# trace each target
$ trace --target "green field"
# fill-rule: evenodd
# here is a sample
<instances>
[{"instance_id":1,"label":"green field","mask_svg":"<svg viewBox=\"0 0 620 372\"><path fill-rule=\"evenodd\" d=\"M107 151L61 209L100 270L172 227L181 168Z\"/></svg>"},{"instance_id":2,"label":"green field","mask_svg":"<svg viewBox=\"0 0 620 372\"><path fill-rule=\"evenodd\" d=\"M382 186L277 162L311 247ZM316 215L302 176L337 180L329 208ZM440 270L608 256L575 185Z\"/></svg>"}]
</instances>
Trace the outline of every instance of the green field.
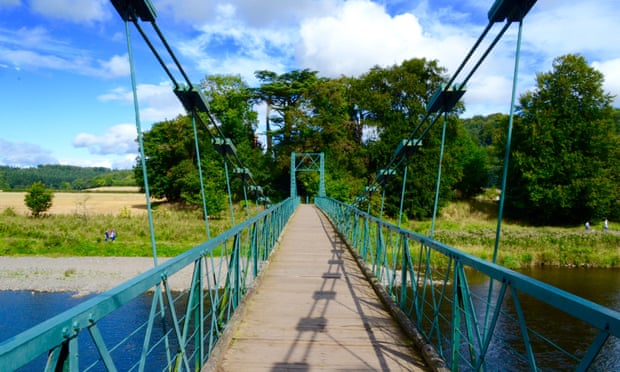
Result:
<instances>
[{"instance_id":1,"label":"green field","mask_svg":"<svg viewBox=\"0 0 620 372\"><path fill-rule=\"evenodd\" d=\"M94 193L88 196L89 207L76 213L74 208L67 208L67 213L54 213L41 218L33 218L10 207L0 210L0 255L91 256L151 256L152 250L147 215L122 206L115 212L97 213L98 198L110 197ZM504 221L499 248L498 263L511 268L542 265L565 266L620 267L620 233L613 228L618 224L612 222L610 231L604 231L598 225L588 232L581 226L570 228L524 226ZM457 202L445 207L436 223L435 239L484 259L491 260L495 241L496 220L493 203L469 202ZM177 209L165 204L155 206L153 213L155 236L159 256L175 256L206 240L206 227L199 210ZM230 217L208 221L212 237L231 227ZM429 234L431 221L409 221L409 229L424 234ZM104 242L105 229L114 229L118 235L115 242ZM246 213L237 207L237 220Z\"/></svg>"}]
</instances>

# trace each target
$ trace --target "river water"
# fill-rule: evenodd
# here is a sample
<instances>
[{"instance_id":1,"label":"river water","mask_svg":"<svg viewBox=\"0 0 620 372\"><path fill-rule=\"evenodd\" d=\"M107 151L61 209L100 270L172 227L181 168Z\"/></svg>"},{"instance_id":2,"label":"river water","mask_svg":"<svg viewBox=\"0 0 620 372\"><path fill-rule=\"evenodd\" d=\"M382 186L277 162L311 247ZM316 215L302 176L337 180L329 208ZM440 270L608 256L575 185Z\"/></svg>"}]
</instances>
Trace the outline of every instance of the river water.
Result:
<instances>
[{"instance_id":1,"label":"river water","mask_svg":"<svg viewBox=\"0 0 620 372\"><path fill-rule=\"evenodd\" d=\"M3 341L43 321L88 299L93 296L75 297L73 293L53 293L22 291L0 291L0 341ZM577 269L537 268L521 271L522 273L612 309L620 312L620 270L608 269ZM568 329L576 342L586 338L591 341L592 335L590 331L584 335L574 323L563 318L561 313L550 311L535 301L523 303L527 315L550 330L559 329L564 335ZM125 327L117 325L121 322L131 323L133 319L142 319L150 310L152 295L143 295L115 313L113 319L105 320L116 325L102 330L112 332L123 332ZM620 370L620 344L616 342L605 349L604 369ZM489 286L484 280L473 278L469 284L483 290ZM25 370L42 370L46 359L42 357ZM114 339L123 335L106 334L106 338ZM81 348L80 355L94 351ZM127 370L126 366L120 365L118 370ZM545 333L552 339L554 334ZM560 366L556 369L564 369Z\"/></svg>"},{"instance_id":2,"label":"river water","mask_svg":"<svg viewBox=\"0 0 620 372\"><path fill-rule=\"evenodd\" d=\"M616 311L620 311L620 270L615 269L555 268L534 268L519 271L523 274L561 289ZM522 295L520 300L528 326L541 333L550 340L569 350L586 350L597 334L594 329L588 329L586 325L563 312L528 296ZM538 343L531 333L534 351L539 353L539 363L552 370L572 370L574 366L573 362L541 343ZM612 371L620 371L620 340L613 339L605 345L594 365L592 370ZM505 368L504 370L522 370L527 369L526 361L505 361L506 355L503 351L496 355L491 354L487 360L491 361L491 365L520 366L516 368ZM512 339L515 343L519 343L521 338L519 329L516 324L500 324L493 334L498 334L498 338L504 339L506 335L512 335ZM469 282L472 292L484 297L488 291L489 285L488 278L481 276L473 276ZM508 300L505 305L514 310L512 301Z\"/></svg>"}]
</instances>

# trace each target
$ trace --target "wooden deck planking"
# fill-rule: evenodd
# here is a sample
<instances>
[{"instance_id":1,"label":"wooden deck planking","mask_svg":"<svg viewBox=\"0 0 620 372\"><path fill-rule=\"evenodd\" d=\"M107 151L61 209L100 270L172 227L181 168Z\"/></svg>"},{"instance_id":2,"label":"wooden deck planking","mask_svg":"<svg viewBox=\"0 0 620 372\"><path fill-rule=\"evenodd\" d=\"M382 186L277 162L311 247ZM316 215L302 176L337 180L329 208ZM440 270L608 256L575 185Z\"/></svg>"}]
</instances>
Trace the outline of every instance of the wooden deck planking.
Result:
<instances>
[{"instance_id":1,"label":"wooden deck planking","mask_svg":"<svg viewBox=\"0 0 620 372\"><path fill-rule=\"evenodd\" d=\"M273 256L256 291L244 304L241 316L233 326L229 346L213 359L218 362L207 367L221 371L402 371L428 370L420 354L406 337L396 322L384 308L349 252L325 216L313 205L301 205L292 218L281 241L281 245Z\"/></svg>"}]
</instances>

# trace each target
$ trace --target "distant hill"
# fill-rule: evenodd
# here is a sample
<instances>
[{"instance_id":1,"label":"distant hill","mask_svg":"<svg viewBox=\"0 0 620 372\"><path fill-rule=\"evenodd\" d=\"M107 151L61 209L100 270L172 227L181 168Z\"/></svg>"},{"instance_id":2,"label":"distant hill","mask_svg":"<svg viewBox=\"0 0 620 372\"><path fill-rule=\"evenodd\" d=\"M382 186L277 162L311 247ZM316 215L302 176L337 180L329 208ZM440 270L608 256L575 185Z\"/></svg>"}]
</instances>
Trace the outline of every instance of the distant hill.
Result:
<instances>
[{"instance_id":1,"label":"distant hill","mask_svg":"<svg viewBox=\"0 0 620 372\"><path fill-rule=\"evenodd\" d=\"M35 182L39 181L45 184L49 188L57 190L82 190L92 188L107 186L135 186L134 174L132 170L113 170L102 167L83 167L64 165L40 165L35 168L21 168L5 166L0 166L0 190L23 190L28 188Z\"/></svg>"}]
</instances>

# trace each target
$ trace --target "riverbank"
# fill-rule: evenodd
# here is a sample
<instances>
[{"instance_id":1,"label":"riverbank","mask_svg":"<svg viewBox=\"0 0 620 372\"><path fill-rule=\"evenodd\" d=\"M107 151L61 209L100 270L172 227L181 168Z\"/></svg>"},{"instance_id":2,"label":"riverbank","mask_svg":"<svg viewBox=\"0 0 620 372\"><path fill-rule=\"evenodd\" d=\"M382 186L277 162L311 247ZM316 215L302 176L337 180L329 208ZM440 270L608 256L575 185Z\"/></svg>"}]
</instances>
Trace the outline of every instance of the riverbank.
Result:
<instances>
[{"instance_id":1,"label":"riverbank","mask_svg":"<svg viewBox=\"0 0 620 372\"><path fill-rule=\"evenodd\" d=\"M136 276L153 268L153 259L148 257L46 257L39 256L19 257L0 256L0 290L4 291L15 290L25 290L47 292L75 292L81 295L104 292ZM185 290L191 281L192 267L191 265L168 279L172 290ZM164 263L168 258L159 258L158 263Z\"/></svg>"}]
</instances>

